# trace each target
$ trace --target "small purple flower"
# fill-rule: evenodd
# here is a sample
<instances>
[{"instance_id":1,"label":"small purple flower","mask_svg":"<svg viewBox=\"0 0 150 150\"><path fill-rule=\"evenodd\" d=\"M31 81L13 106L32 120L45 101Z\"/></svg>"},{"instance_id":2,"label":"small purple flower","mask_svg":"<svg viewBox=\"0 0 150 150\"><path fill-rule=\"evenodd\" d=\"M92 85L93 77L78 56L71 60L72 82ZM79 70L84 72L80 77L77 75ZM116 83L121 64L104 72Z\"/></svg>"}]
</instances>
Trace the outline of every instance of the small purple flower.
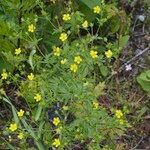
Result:
<instances>
[{"instance_id":1,"label":"small purple flower","mask_svg":"<svg viewBox=\"0 0 150 150\"><path fill-rule=\"evenodd\" d=\"M132 68L131 64L129 64L125 66L126 70L127 71L131 71L132 69Z\"/></svg>"}]
</instances>

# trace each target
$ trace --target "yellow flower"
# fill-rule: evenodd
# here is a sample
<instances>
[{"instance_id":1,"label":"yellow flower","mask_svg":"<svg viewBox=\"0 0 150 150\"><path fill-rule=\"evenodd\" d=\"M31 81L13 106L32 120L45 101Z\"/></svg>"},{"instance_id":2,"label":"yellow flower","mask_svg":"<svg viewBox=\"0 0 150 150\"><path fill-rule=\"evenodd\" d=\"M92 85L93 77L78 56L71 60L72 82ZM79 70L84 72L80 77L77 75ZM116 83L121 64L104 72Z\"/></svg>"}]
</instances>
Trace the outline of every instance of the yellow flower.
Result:
<instances>
[{"instance_id":1,"label":"yellow flower","mask_svg":"<svg viewBox=\"0 0 150 150\"><path fill-rule=\"evenodd\" d=\"M61 33L59 39L63 42L67 40L67 38L68 38L66 33Z\"/></svg>"},{"instance_id":2,"label":"yellow flower","mask_svg":"<svg viewBox=\"0 0 150 150\"><path fill-rule=\"evenodd\" d=\"M0 79L5 80L8 78L8 74L5 69L4 71L3 69L3 73L1 74L2 78Z\"/></svg>"},{"instance_id":3,"label":"yellow flower","mask_svg":"<svg viewBox=\"0 0 150 150\"><path fill-rule=\"evenodd\" d=\"M9 130L13 131L12 132L16 130L17 130L17 124L15 122L14 124L10 124Z\"/></svg>"},{"instance_id":4,"label":"yellow flower","mask_svg":"<svg viewBox=\"0 0 150 150\"><path fill-rule=\"evenodd\" d=\"M99 14L101 12L101 8L98 6L96 6L93 8L94 12L95 13Z\"/></svg>"},{"instance_id":5,"label":"yellow flower","mask_svg":"<svg viewBox=\"0 0 150 150\"><path fill-rule=\"evenodd\" d=\"M63 110L65 111L69 110L69 107L67 106L63 106Z\"/></svg>"},{"instance_id":6,"label":"yellow flower","mask_svg":"<svg viewBox=\"0 0 150 150\"><path fill-rule=\"evenodd\" d=\"M56 126L58 126L59 122L60 124L60 119L57 117L53 119L53 124Z\"/></svg>"},{"instance_id":7,"label":"yellow flower","mask_svg":"<svg viewBox=\"0 0 150 150\"><path fill-rule=\"evenodd\" d=\"M41 101L42 98L40 94L36 94L34 97L34 98L36 101L37 102Z\"/></svg>"},{"instance_id":8,"label":"yellow flower","mask_svg":"<svg viewBox=\"0 0 150 150\"><path fill-rule=\"evenodd\" d=\"M82 58L80 56L76 56L74 59L74 63L75 61L78 65L79 64L82 62Z\"/></svg>"},{"instance_id":9,"label":"yellow flower","mask_svg":"<svg viewBox=\"0 0 150 150\"><path fill-rule=\"evenodd\" d=\"M61 50L59 47L55 47L54 45L53 50L53 52L55 56L60 56Z\"/></svg>"},{"instance_id":10,"label":"yellow flower","mask_svg":"<svg viewBox=\"0 0 150 150\"><path fill-rule=\"evenodd\" d=\"M97 53L99 52L92 50L91 49L90 54L92 58L97 58L98 57Z\"/></svg>"},{"instance_id":11,"label":"yellow flower","mask_svg":"<svg viewBox=\"0 0 150 150\"><path fill-rule=\"evenodd\" d=\"M23 139L24 137L24 135L21 131L18 135L19 140L20 139Z\"/></svg>"},{"instance_id":12,"label":"yellow flower","mask_svg":"<svg viewBox=\"0 0 150 150\"><path fill-rule=\"evenodd\" d=\"M87 19L86 21L84 21L83 25L82 23L83 28L87 28L89 25Z\"/></svg>"},{"instance_id":13,"label":"yellow flower","mask_svg":"<svg viewBox=\"0 0 150 150\"><path fill-rule=\"evenodd\" d=\"M94 100L93 105L94 109L98 109L99 105L99 103L95 101Z\"/></svg>"},{"instance_id":14,"label":"yellow flower","mask_svg":"<svg viewBox=\"0 0 150 150\"><path fill-rule=\"evenodd\" d=\"M31 25L28 25L28 32L34 32L36 28L33 24L29 24Z\"/></svg>"},{"instance_id":15,"label":"yellow flower","mask_svg":"<svg viewBox=\"0 0 150 150\"><path fill-rule=\"evenodd\" d=\"M119 119L119 124L123 125L124 124L124 120L123 119Z\"/></svg>"},{"instance_id":16,"label":"yellow flower","mask_svg":"<svg viewBox=\"0 0 150 150\"><path fill-rule=\"evenodd\" d=\"M71 64L70 69L72 71L75 73L77 71L78 67L76 64Z\"/></svg>"},{"instance_id":17,"label":"yellow flower","mask_svg":"<svg viewBox=\"0 0 150 150\"><path fill-rule=\"evenodd\" d=\"M121 110L117 110L115 111L115 115L119 120L123 115L123 114Z\"/></svg>"},{"instance_id":18,"label":"yellow flower","mask_svg":"<svg viewBox=\"0 0 150 150\"><path fill-rule=\"evenodd\" d=\"M34 75L35 74L31 73L27 76L30 81L32 81L34 79Z\"/></svg>"},{"instance_id":19,"label":"yellow flower","mask_svg":"<svg viewBox=\"0 0 150 150\"><path fill-rule=\"evenodd\" d=\"M20 109L21 110L17 112L18 116L21 117L24 115L24 110Z\"/></svg>"},{"instance_id":20,"label":"yellow flower","mask_svg":"<svg viewBox=\"0 0 150 150\"><path fill-rule=\"evenodd\" d=\"M61 59L61 64L65 64L67 61L67 59L63 59L62 61Z\"/></svg>"},{"instance_id":21,"label":"yellow flower","mask_svg":"<svg viewBox=\"0 0 150 150\"><path fill-rule=\"evenodd\" d=\"M17 49L15 49L15 54L18 55L21 53L21 49L19 48Z\"/></svg>"},{"instance_id":22,"label":"yellow flower","mask_svg":"<svg viewBox=\"0 0 150 150\"><path fill-rule=\"evenodd\" d=\"M111 50L109 50L105 52L105 54L107 58L111 58L113 54Z\"/></svg>"},{"instance_id":23,"label":"yellow flower","mask_svg":"<svg viewBox=\"0 0 150 150\"><path fill-rule=\"evenodd\" d=\"M56 148L60 146L61 143L59 139L54 139L54 142L51 144L56 147Z\"/></svg>"},{"instance_id":24,"label":"yellow flower","mask_svg":"<svg viewBox=\"0 0 150 150\"><path fill-rule=\"evenodd\" d=\"M63 16L63 20L66 21L70 20L71 18L70 14L64 14Z\"/></svg>"}]
</instances>

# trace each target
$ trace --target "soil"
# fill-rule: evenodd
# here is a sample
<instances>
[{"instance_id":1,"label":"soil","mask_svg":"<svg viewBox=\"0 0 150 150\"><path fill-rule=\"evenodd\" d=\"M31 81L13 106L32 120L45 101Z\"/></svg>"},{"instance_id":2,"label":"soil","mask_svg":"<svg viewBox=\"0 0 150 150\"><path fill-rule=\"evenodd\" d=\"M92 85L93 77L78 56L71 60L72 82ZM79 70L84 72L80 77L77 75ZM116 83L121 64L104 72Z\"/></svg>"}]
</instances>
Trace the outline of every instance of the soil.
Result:
<instances>
[{"instance_id":1,"label":"soil","mask_svg":"<svg viewBox=\"0 0 150 150\"><path fill-rule=\"evenodd\" d=\"M131 30L131 37L126 48L124 50L122 54L122 57L120 58L121 64L125 64L128 60L130 63L132 67L132 71L126 76L125 69L125 67L121 74L123 74L122 75L120 79L122 82L123 80L130 81L131 79L132 83L133 77L136 77L143 70L150 69L150 34L149 30L150 30L149 22L149 18L150 14L148 9L145 9L149 7L143 3L143 0L137 0L135 4L132 6L126 3L124 6L125 6L126 11L128 11L128 13L132 13L132 20L133 22ZM127 132L125 137L118 142L120 142L125 145L126 149L133 150L150 150L150 112L147 112L143 118L138 125L135 126L133 130ZM150 97L146 96L142 101L147 100L146 104L150 110ZM136 58L132 61L130 61L134 57L135 57ZM131 92L134 92L133 89L132 87ZM141 52L147 49L144 53ZM136 90L141 92L141 90L136 89ZM141 56L137 54L142 53ZM135 82L133 85L134 86Z\"/></svg>"}]
</instances>

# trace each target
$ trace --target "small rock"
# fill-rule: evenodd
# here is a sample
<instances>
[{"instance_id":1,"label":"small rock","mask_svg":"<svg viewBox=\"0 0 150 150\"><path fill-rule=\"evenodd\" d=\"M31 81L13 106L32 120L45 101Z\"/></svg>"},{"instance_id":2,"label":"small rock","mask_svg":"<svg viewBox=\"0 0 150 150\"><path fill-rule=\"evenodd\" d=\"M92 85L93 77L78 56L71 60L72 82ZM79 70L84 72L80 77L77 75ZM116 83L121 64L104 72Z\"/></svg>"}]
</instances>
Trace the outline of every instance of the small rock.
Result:
<instances>
[{"instance_id":1,"label":"small rock","mask_svg":"<svg viewBox=\"0 0 150 150\"><path fill-rule=\"evenodd\" d=\"M145 18L145 16L143 15L139 15L138 18L141 22L144 22Z\"/></svg>"}]
</instances>

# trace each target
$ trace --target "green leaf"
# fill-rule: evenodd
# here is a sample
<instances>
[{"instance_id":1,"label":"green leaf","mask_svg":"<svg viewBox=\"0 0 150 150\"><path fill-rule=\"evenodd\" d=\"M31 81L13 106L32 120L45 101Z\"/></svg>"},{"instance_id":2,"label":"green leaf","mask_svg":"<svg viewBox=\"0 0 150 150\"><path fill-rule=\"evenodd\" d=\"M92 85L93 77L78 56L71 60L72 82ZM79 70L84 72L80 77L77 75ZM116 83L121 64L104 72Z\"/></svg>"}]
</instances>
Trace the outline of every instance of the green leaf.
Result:
<instances>
[{"instance_id":1,"label":"green leaf","mask_svg":"<svg viewBox=\"0 0 150 150\"><path fill-rule=\"evenodd\" d=\"M108 26L111 25L110 28L111 28L111 32L112 34L117 32L119 29L121 24L119 23L121 23L120 20L119 16L115 16L113 17L112 17L110 21L107 22L110 24L107 24Z\"/></svg>"},{"instance_id":2,"label":"green leaf","mask_svg":"<svg viewBox=\"0 0 150 150\"><path fill-rule=\"evenodd\" d=\"M81 0L79 4L80 10L84 15L87 20L91 22L95 19L97 15L96 16L93 12L93 7L102 4L100 2L96 0L92 1L92 2L91 4L91 0Z\"/></svg>"},{"instance_id":3,"label":"green leaf","mask_svg":"<svg viewBox=\"0 0 150 150\"><path fill-rule=\"evenodd\" d=\"M100 70L102 75L105 77L107 76L109 71L107 66L103 65L101 67L100 65Z\"/></svg>"},{"instance_id":4,"label":"green leaf","mask_svg":"<svg viewBox=\"0 0 150 150\"><path fill-rule=\"evenodd\" d=\"M39 103L37 111L35 115L35 121L38 121L42 112L42 107Z\"/></svg>"},{"instance_id":5,"label":"green leaf","mask_svg":"<svg viewBox=\"0 0 150 150\"><path fill-rule=\"evenodd\" d=\"M130 37L129 35L124 35L126 36L122 36L119 40L119 47L124 48L122 47L126 46L127 43Z\"/></svg>"},{"instance_id":6,"label":"green leaf","mask_svg":"<svg viewBox=\"0 0 150 150\"><path fill-rule=\"evenodd\" d=\"M17 114L16 111L15 107L13 105L9 100L10 99L8 99L4 97L3 96L3 100L9 104L11 105L12 110L15 123L18 124L19 123L19 119Z\"/></svg>"},{"instance_id":7,"label":"green leaf","mask_svg":"<svg viewBox=\"0 0 150 150\"><path fill-rule=\"evenodd\" d=\"M99 5L100 6L101 5L101 1L97 0L91 0L93 1L89 0L79 0L91 9L93 9L93 7Z\"/></svg>"},{"instance_id":8,"label":"green leaf","mask_svg":"<svg viewBox=\"0 0 150 150\"><path fill-rule=\"evenodd\" d=\"M144 91L148 92L149 96L150 94L150 70L148 70L140 74L137 78L137 82L140 84Z\"/></svg>"},{"instance_id":9,"label":"green leaf","mask_svg":"<svg viewBox=\"0 0 150 150\"><path fill-rule=\"evenodd\" d=\"M103 94L103 91L105 87L105 82L101 82L97 85L96 86L94 89L94 94L97 98L98 97Z\"/></svg>"},{"instance_id":10,"label":"green leaf","mask_svg":"<svg viewBox=\"0 0 150 150\"><path fill-rule=\"evenodd\" d=\"M33 57L36 52L36 51L35 47L34 47L31 52L29 56L28 62L30 65L32 69L33 70L34 70L33 61Z\"/></svg>"},{"instance_id":11,"label":"green leaf","mask_svg":"<svg viewBox=\"0 0 150 150\"><path fill-rule=\"evenodd\" d=\"M6 141L5 141L9 149L10 148L12 150L16 150L16 148L8 142Z\"/></svg>"},{"instance_id":12,"label":"green leaf","mask_svg":"<svg viewBox=\"0 0 150 150\"><path fill-rule=\"evenodd\" d=\"M42 134L42 130L45 123L45 121L41 121L43 122L40 122L38 132L38 138L40 139Z\"/></svg>"},{"instance_id":13,"label":"green leaf","mask_svg":"<svg viewBox=\"0 0 150 150\"><path fill-rule=\"evenodd\" d=\"M5 61L3 57L0 57L0 71L1 73L3 69L5 69L9 71L10 72L14 71L13 70L13 66L9 63L6 61Z\"/></svg>"}]
</instances>

